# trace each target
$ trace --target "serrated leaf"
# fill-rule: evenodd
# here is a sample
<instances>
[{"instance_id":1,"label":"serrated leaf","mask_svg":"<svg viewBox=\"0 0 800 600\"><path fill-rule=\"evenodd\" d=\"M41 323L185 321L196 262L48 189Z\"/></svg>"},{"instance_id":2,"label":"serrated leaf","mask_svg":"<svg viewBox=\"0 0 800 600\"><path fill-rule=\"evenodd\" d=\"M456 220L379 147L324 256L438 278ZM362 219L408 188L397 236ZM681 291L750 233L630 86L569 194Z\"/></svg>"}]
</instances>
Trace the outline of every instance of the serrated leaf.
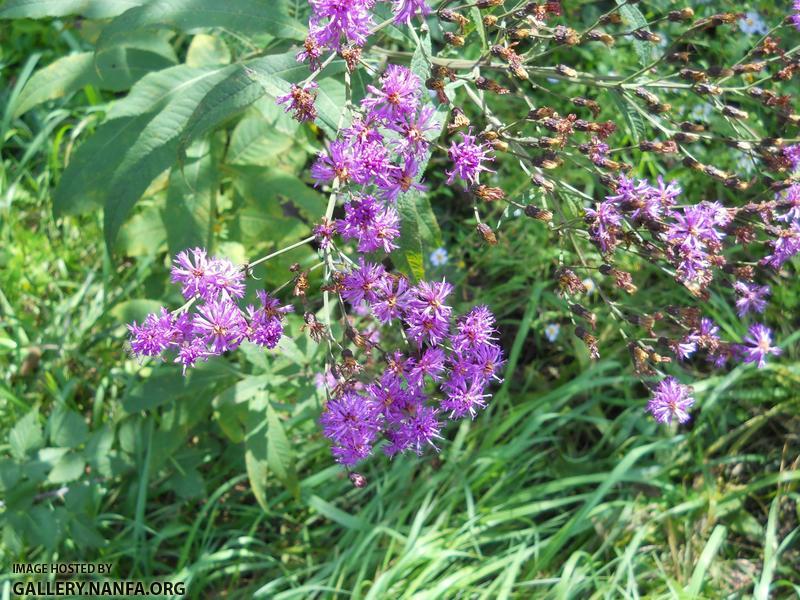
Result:
<instances>
[{"instance_id":1,"label":"serrated leaf","mask_svg":"<svg viewBox=\"0 0 800 600\"><path fill-rule=\"evenodd\" d=\"M35 408L18 421L11 430L8 437L10 449L13 456L19 459L25 458L31 452L40 448L44 445L44 438L41 425L38 423L39 411Z\"/></svg>"},{"instance_id":2,"label":"serrated leaf","mask_svg":"<svg viewBox=\"0 0 800 600\"><path fill-rule=\"evenodd\" d=\"M648 22L639 9L623 0L616 0L617 4L620 8L620 13L626 25L632 30L641 28L645 31L649 32ZM640 40L634 38L634 46L641 65L646 67L652 60L652 45L648 42Z\"/></svg>"},{"instance_id":3,"label":"serrated leaf","mask_svg":"<svg viewBox=\"0 0 800 600\"><path fill-rule=\"evenodd\" d=\"M76 453L71 452L64 455L54 466L48 477L48 482L57 484L70 482L80 478L84 471L85 465L85 461L82 456Z\"/></svg>"},{"instance_id":4,"label":"serrated leaf","mask_svg":"<svg viewBox=\"0 0 800 600\"><path fill-rule=\"evenodd\" d=\"M230 67L195 69L181 65L147 75L135 85L127 97L113 104L104 123L77 150L64 173L54 195L54 208L57 214L74 214L108 204L106 218L111 230L106 232L108 239L113 239L128 211L154 178L176 161L179 136L189 117L207 92L230 72Z\"/></svg>"},{"instance_id":5,"label":"serrated leaf","mask_svg":"<svg viewBox=\"0 0 800 600\"><path fill-rule=\"evenodd\" d=\"M88 427L85 421L81 415L63 406L58 406L51 414L48 421L48 425L50 441L53 445L68 448L74 448L86 441L88 434Z\"/></svg>"},{"instance_id":6,"label":"serrated leaf","mask_svg":"<svg viewBox=\"0 0 800 600\"><path fill-rule=\"evenodd\" d=\"M7 0L0 10L0 19L27 18L37 18L60 17L70 15L80 15L87 18L97 19L114 17L130 9L143 4L149 0Z\"/></svg>"},{"instance_id":7,"label":"serrated leaf","mask_svg":"<svg viewBox=\"0 0 800 600\"><path fill-rule=\"evenodd\" d=\"M227 28L240 34L259 33L266 33L278 38L301 40L305 39L307 32L306 27L296 20L271 8L268 4L258 0L226 0L222 3L218 0L153 0L146 4L129 10L112 21L103 31L97 45L98 49L102 49L135 32L145 29L171 29L185 31L201 28Z\"/></svg>"}]
</instances>

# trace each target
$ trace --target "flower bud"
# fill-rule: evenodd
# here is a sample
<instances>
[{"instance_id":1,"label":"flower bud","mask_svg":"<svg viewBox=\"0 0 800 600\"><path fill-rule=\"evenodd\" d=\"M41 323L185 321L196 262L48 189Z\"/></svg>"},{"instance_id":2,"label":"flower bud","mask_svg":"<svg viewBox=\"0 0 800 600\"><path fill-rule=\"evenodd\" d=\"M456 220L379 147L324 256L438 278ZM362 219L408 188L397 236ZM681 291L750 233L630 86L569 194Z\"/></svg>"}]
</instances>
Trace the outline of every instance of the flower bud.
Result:
<instances>
[{"instance_id":1,"label":"flower bud","mask_svg":"<svg viewBox=\"0 0 800 600\"><path fill-rule=\"evenodd\" d=\"M670 11L668 14L668 20L672 22L676 22L687 21L691 20L694 16L694 10L688 7L678 10Z\"/></svg>"},{"instance_id":2,"label":"flower bud","mask_svg":"<svg viewBox=\"0 0 800 600\"><path fill-rule=\"evenodd\" d=\"M592 359L599 359L600 357L597 341L598 340L583 327L579 326L575 328L575 335L585 343Z\"/></svg>"},{"instance_id":3,"label":"flower bud","mask_svg":"<svg viewBox=\"0 0 800 600\"><path fill-rule=\"evenodd\" d=\"M754 62L750 63L735 65L732 68L734 73L739 74L756 73L762 71L766 66L766 62Z\"/></svg>"},{"instance_id":4,"label":"flower bud","mask_svg":"<svg viewBox=\"0 0 800 600\"><path fill-rule=\"evenodd\" d=\"M362 474L355 472L349 472L349 478L353 485L357 488L364 488L367 484L367 480Z\"/></svg>"},{"instance_id":5,"label":"flower bud","mask_svg":"<svg viewBox=\"0 0 800 600\"><path fill-rule=\"evenodd\" d=\"M538 207L534 205L528 205L524 207L524 212L526 216L539 220L543 222L548 222L552 221L553 215L551 211Z\"/></svg>"},{"instance_id":6,"label":"flower bud","mask_svg":"<svg viewBox=\"0 0 800 600\"><path fill-rule=\"evenodd\" d=\"M707 74L703 71L685 68L680 70L679 74L681 78L688 81L697 82L705 82L708 78Z\"/></svg>"},{"instance_id":7,"label":"flower bud","mask_svg":"<svg viewBox=\"0 0 800 600\"><path fill-rule=\"evenodd\" d=\"M496 187L491 187L481 184L473 187L472 190L475 195L487 202L491 202L501 200L506 196L502 188Z\"/></svg>"},{"instance_id":8,"label":"flower bud","mask_svg":"<svg viewBox=\"0 0 800 600\"><path fill-rule=\"evenodd\" d=\"M745 111L739 109L728 105L724 105L722 112L725 116L736 119L745 120L749 118L749 114Z\"/></svg>"},{"instance_id":9,"label":"flower bud","mask_svg":"<svg viewBox=\"0 0 800 600\"><path fill-rule=\"evenodd\" d=\"M531 176L531 180L533 184L544 189L548 192L552 192L555 188L555 184L551 181L539 173L535 173ZM552 214L550 214L550 219L546 219L549 220L552 218Z\"/></svg>"},{"instance_id":10,"label":"flower bud","mask_svg":"<svg viewBox=\"0 0 800 600\"><path fill-rule=\"evenodd\" d=\"M683 143L694 143L699 141L700 137L695 134L682 132L678 132L672 137L676 142Z\"/></svg>"},{"instance_id":11,"label":"flower bud","mask_svg":"<svg viewBox=\"0 0 800 600\"><path fill-rule=\"evenodd\" d=\"M640 29L633 31L632 36L641 41L647 41L656 44L660 42L662 38L658 35L644 29Z\"/></svg>"},{"instance_id":12,"label":"flower bud","mask_svg":"<svg viewBox=\"0 0 800 600\"><path fill-rule=\"evenodd\" d=\"M705 83L700 83L693 88L696 93L703 95L718 95L722 94L722 88L716 85Z\"/></svg>"},{"instance_id":13,"label":"flower bud","mask_svg":"<svg viewBox=\"0 0 800 600\"><path fill-rule=\"evenodd\" d=\"M576 303L569 303L569 307L572 313L579 317L584 319L588 322L592 329L596 329L596 315L581 305Z\"/></svg>"},{"instance_id":14,"label":"flower bud","mask_svg":"<svg viewBox=\"0 0 800 600\"><path fill-rule=\"evenodd\" d=\"M567 293L572 294L583 294L587 292L587 288L580 278L571 269L565 268L559 268L555 273L555 277L561 293L563 295Z\"/></svg>"},{"instance_id":15,"label":"flower bud","mask_svg":"<svg viewBox=\"0 0 800 600\"><path fill-rule=\"evenodd\" d=\"M438 15L441 20L458 24L462 31L466 25L469 24L469 20L463 15L455 11L448 9L443 9L439 11Z\"/></svg>"},{"instance_id":16,"label":"flower bud","mask_svg":"<svg viewBox=\"0 0 800 600\"><path fill-rule=\"evenodd\" d=\"M504 0L477 0L476 5L479 9L483 9L488 8L499 6L503 4Z\"/></svg>"},{"instance_id":17,"label":"flower bud","mask_svg":"<svg viewBox=\"0 0 800 600\"><path fill-rule=\"evenodd\" d=\"M593 30L585 34L586 39L590 41L598 41L603 43L607 46L613 46L615 42L614 38L609 34L605 32L597 30Z\"/></svg>"},{"instance_id":18,"label":"flower bud","mask_svg":"<svg viewBox=\"0 0 800 600\"><path fill-rule=\"evenodd\" d=\"M497 239L495 234L491 228L487 225L483 223L478 224L476 229L486 242L491 246L497 245Z\"/></svg>"},{"instance_id":19,"label":"flower bud","mask_svg":"<svg viewBox=\"0 0 800 600\"><path fill-rule=\"evenodd\" d=\"M573 45L577 45L580 41L580 35L573 29L559 24L555 29L553 37L554 41L559 44L572 46Z\"/></svg>"},{"instance_id":20,"label":"flower bud","mask_svg":"<svg viewBox=\"0 0 800 600\"><path fill-rule=\"evenodd\" d=\"M471 122L462 109L458 107L454 107L452 111L452 120L448 127L448 131L452 133L457 130L469 126Z\"/></svg>"},{"instance_id":21,"label":"flower bud","mask_svg":"<svg viewBox=\"0 0 800 600\"><path fill-rule=\"evenodd\" d=\"M578 72L564 64L560 64L555 67L555 72L560 75L565 77L574 78L578 78Z\"/></svg>"},{"instance_id":22,"label":"flower bud","mask_svg":"<svg viewBox=\"0 0 800 600\"><path fill-rule=\"evenodd\" d=\"M444 32L443 36L446 42L456 47L463 47L465 43L464 37L456 34L452 32Z\"/></svg>"}]
</instances>

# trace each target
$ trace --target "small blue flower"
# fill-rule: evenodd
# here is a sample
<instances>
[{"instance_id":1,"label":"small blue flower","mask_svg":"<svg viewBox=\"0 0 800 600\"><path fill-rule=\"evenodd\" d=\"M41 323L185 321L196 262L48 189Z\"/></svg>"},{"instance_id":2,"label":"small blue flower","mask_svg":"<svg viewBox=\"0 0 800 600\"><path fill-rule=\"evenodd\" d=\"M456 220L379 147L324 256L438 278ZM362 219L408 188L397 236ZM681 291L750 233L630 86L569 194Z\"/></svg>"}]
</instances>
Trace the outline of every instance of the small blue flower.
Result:
<instances>
[{"instance_id":1,"label":"small blue flower","mask_svg":"<svg viewBox=\"0 0 800 600\"><path fill-rule=\"evenodd\" d=\"M739 26L742 32L749 35L765 35L769 30L766 24L758 13L754 11L748 11L739 21Z\"/></svg>"},{"instance_id":2,"label":"small blue flower","mask_svg":"<svg viewBox=\"0 0 800 600\"><path fill-rule=\"evenodd\" d=\"M560 325L557 323L549 323L544 329L544 334L547 340L551 342L555 342L558 337L560 330Z\"/></svg>"},{"instance_id":3,"label":"small blue flower","mask_svg":"<svg viewBox=\"0 0 800 600\"><path fill-rule=\"evenodd\" d=\"M441 247L433 251L430 255L430 261L433 266L437 267L442 266L448 263L449 259L448 253L446 249Z\"/></svg>"}]
</instances>

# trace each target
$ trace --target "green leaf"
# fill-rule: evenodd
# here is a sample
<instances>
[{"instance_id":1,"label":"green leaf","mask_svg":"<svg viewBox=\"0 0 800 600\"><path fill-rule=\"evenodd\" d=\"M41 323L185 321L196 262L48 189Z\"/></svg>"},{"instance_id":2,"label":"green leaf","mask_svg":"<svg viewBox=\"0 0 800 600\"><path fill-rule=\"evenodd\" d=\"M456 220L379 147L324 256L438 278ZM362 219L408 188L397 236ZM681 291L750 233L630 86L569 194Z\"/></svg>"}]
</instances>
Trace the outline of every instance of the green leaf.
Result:
<instances>
[{"instance_id":1,"label":"green leaf","mask_svg":"<svg viewBox=\"0 0 800 600\"><path fill-rule=\"evenodd\" d=\"M144 4L148 0L7 0L0 10L0 18L4 19L23 18L37 18L58 17L77 14L87 18L96 19L114 17L130 9Z\"/></svg>"},{"instance_id":2,"label":"green leaf","mask_svg":"<svg viewBox=\"0 0 800 600\"><path fill-rule=\"evenodd\" d=\"M127 256L143 256L152 255L159 252L166 240L167 235L161 211L158 206L150 206L132 217L121 229L117 238L115 248L121 254Z\"/></svg>"},{"instance_id":3,"label":"green leaf","mask_svg":"<svg viewBox=\"0 0 800 600\"><path fill-rule=\"evenodd\" d=\"M63 406L58 406L51 414L48 421L48 425L50 442L56 446L70 448L74 448L86 441L88 434L88 427L85 421L81 415Z\"/></svg>"},{"instance_id":4,"label":"green leaf","mask_svg":"<svg viewBox=\"0 0 800 600\"><path fill-rule=\"evenodd\" d=\"M120 303L108 312L116 322L123 323L129 323L133 321L142 322L148 314L156 312L163 306L162 302L156 300L142 299L135 299Z\"/></svg>"},{"instance_id":5,"label":"green leaf","mask_svg":"<svg viewBox=\"0 0 800 600\"><path fill-rule=\"evenodd\" d=\"M53 483L66 483L80 478L84 471L85 467L85 461L82 456L76 453L71 452L64 455L54 466L48 477L48 482Z\"/></svg>"},{"instance_id":6,"label":"green leaf","mask_svg":"<svg viewBox=\"0 0 800 600\"><path fill-rule=\"evenodd\" d=\"M646 138L646 127L641 115L630 108L625 97L622 93L616 90L609 90L612 99L624 118L627 130L633 141L638 144L640 140Z\"/></svg>"},{"instance_id":7,"label":"green leaf","mask_svg":"<svg viewBox=\"0 0 800 600\"><path fill-rule=\"evenodd\" d=\"M268 473L266 432L267 424L264 413L268 400L266 392L262 391L249 400L248 413L246 421L245 456L246 467L251 488L259 504L265 512L269 512L269 507L266 500L266 489Z\"/></svg>"},{"instance_id":8,"label":"green leaf","mask_svg":"<svg viewBox=\"0 0 800 600\"><path fill-rule=\"evenodd\" d=\"M401 229L398 244L399 248L392 253L392 258L398 268L406 275L418 281L425 278L424 259L428 251L442 246L440 229L428 197L415 191L404 194L397 200L397 207L401 220Z\"/></svg>"},{"instance_id":9,"label":"green leaf","mask_svg":"<svg viewBox=\"0 0 800 600\"><path fill-rule=\"evenodd\" d=\"M36 72L27 82L20 92L13 113L15 117L21 115L40 103L61 97L76 91L87 85L97 82L98 78L94 70L94 57L92 51L64 56Z\"/></svg>"},{"instance_id":10,"label":"green leaf","mask_svg":"<svg viewBox=\"0 0 800 600\"><path fill-rule=\"evenodd\" d=\"M184 399L190 399L193 403L204 402L212 398L220 387L224 387L232 378L230 370L220 361L211 360L200 364L188 371L186 376L182 375L180 370L174 365L170 364L156 370L146 379L132 387L122 400L122 407L129 414L145 410L149 410L168 402Z\"/></svg>"},{"instance_id":11,"label":"green leaf","mask_svg":"<svg viewBox=\"0 0 800 600\"><path fill-rule=\"evenodd\" d=\"M651 31L647 25L647 21L638 8L626 2L626 0L616 0L617 4L620 8L620 13L626 25L630 30L642 28L646 31ZM641 65L646 67L652 60L652 44L643 40L634 39L634 46Z\"/></svg>"},{"instance_id":12,"label":"green leaf","mask_svg":"<svg viewBox=\"0 0 800 600\"><path fill-rule=\"evenodd\" d=\"M272 406L268 402L267 411L268 430L267 435L267 461L269 470L280 480L295 497L299 500L300 492L292 450L281 421Z\"/></svg>"},{"instance_id":13,"label":"green leaf","mask_svg":"<svg viewBox=\"0 0 800 600\"><path fill-rule=\"evenodd\" d=\"M132 9L119 16L103 30L97 45L101 49L114 44L120 39L142 29L172 29L186 32L194 29L211 27L228 29L239 34L266 33L278 38L301 40L305 39L308 30L301 23L271 8L268 3L257 0L226 0L222 3L218 0L153 0L147 4Z\"/></svg>"},{"instance_id":14,"label":"green leaf","mask_svg":"<svg viewBox=\"0 0 800 600\"><path fill-rule=\"evenodd\" d=\"M197 246L211 248L216 207L216 197L219 180L219 173L217 168L218 158L213 151L213 144L199 143L189 150L193 155L195 150L199 155L191 159L180 169L173 169L170 177L166 205L162 213L163 222L166 229L168 247L171 255L188 248Z\"/></svg>"},{"instance_id":15,"label":"green leaf","mask_svg":"<svg viewBox=\"0 0 800 600\"><path fill-rule=\"evenodd\" d=\"M198 67L220 65L225 65L231 62L231 52L226 43L218 36L200 33L194 36L190 45L187 51L186 64L191 67Z\"/></svg>"},{"instance_id":16,"label":"green leaf","mask_svg":"<svg viewBox=\"0 0 800 600\"><path fill-rule=\"evenodd\" d=\"M38 422L39 413L38 408L34 408L15 424L9 434L9 443L11 452L13 456L19 459L25 458L29 453L40 448L44 445L44 439L42 428Z\"/></svg>"}]
</instances>

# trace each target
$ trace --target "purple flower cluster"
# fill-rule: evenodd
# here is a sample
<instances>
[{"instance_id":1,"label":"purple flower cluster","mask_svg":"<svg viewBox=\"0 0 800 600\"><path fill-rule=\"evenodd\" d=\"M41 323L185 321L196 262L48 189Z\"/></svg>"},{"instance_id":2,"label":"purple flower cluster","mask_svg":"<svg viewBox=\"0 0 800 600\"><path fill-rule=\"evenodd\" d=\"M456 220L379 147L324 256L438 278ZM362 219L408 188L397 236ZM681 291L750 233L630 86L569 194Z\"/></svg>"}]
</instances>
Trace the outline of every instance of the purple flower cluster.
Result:
<instances>
[{"instance_id":1,"label":"purple flower cluster","mask_svg":"<svg viewBox=\"0 0 800 600\"><path fill-rule=\"evenodd\" d=\"M244 270L225 259L208 257L207 252L200 247L177 254L172 269L172 281L181 285L183 296L188 300L200 302L193 314L182 310L171 312L162 307L159 312L148 315L140 325L134 322L128 326L132 352L139 356L160 356L167 350L175 352L174 362L182 365L184 373L199 360L205 361L210 357L235 349L245 340L270 349L277 345L283 332L283 319L285 314L294 310L289 306L280 306L279 302L264 291L257 292L259 306L249 305L243 311L236 301L245 295Z\"/></svg>"},{"instance_id":2,"label":"purple flower cluster","mask_svg":"<svg viewBox=\"0 0 800 600\"><path fill-rule=\"evenodd\" d=\"M791 16L791 21L795 27L800 31L800 0L794 0L793 7L793 12Z\"/></svg>"},{"instance_id":3,"label":"purple flower cluster","mask_svg":"<svg viewBox=\"0 0 800 600\"><path fill-rule=\"evenodd\" d=\"M425 160L430 147L429 134L439 129L433 119L434 107L422 103L422 87L419 78L405 66L389 65L377 86L368 86L369 94L361 101L361 113L317 159L310 172L318 184L329 183L335 180L349 192L349 200L345 207L345 216L334 223L335 230L345 239L357 240L358 252L390 251L398 246L393 242L399 235L399 216L393 204L400 195L410 190L425 190L424 186L417 181L421 165ZM317 237L329 239L332 231L318 230Z\"/></svg>"},{"instance_id":4,"label":"purple flower cluster","mask_svg":"<svg viewBox=\"0 0 800 600\"><path fill-rule=\"evenodd\" d=\"M355 391L348 381L329 401L321 420L325 434L333 443L333 454L340 463L351 466L368 456L379 439L387 440L382 451L390 456L411 450L419 455L428 445L434 448L443 426L442 413L454 420L468 416L474 418L490 397L487 388L503 364L503 352L496 343L495 317L486 306L478 306L454 321L452 308L446 303L454 288L446 282L421 282L413 287L404 277L388 274L382 266L361 259L360 264L343 277L341 296L356 308L366 303L376 320L384 324L396 321L403 327L407 338L414 342L413 349L407 353L396 351L387 357L388 368L374 381L366 385L361 392ZM442 394L439 400L432 399L438 391Z\"/></svg>"},{"instance_id":5,"label":"purple flower cluster","mask_svg":"<svg viewBox=\"0 0 800 600\"><path fill-rule=\"evenodd\" d=\"M312 11L309 21L309 34L304 44L304 48L297 56L297 60L301 62L310 61L311 68L316 70L320 64L319 59L325 49L339 51L346 47L360 48L364 46L375 24L372 12L377 0L309 0ZM411 20L416 16L423 18L432 12L426 0L392 0L392 8L395 24L411 25Z\"/></svg>"},{"instance_id":6,"label":"purple flower cluster","mask_svg":"<svg viewBox=\"0 0 800 600\"><path fill-rule=\"evenodd\" d=\"M468 133L461 132L462 139L458 142L453 140L448 151L449 160L453 163L453 168L445 172L448 176L447 184L453 183L457 177L472 184L476 184L481 171L493 172L484 165L484 161L492 161L493 159L489 154L491 148L486 142L479 142L470 129Z\"/></svg>"},{"instance_id":7,"label":"purple flower cluster","mask_svg":"<svg viewBox=\"0 0 800 600\"><path fill-rule=\"evenodd\" d=\"M314 103L316 99L318 86L317 82L311 82L301 87L292 83L289 93L276 97L277 104L286 104L285 112L293 111L293 116L298 122L314 121L317 116L317 111Z\"/></svg>"}]
</instances>

